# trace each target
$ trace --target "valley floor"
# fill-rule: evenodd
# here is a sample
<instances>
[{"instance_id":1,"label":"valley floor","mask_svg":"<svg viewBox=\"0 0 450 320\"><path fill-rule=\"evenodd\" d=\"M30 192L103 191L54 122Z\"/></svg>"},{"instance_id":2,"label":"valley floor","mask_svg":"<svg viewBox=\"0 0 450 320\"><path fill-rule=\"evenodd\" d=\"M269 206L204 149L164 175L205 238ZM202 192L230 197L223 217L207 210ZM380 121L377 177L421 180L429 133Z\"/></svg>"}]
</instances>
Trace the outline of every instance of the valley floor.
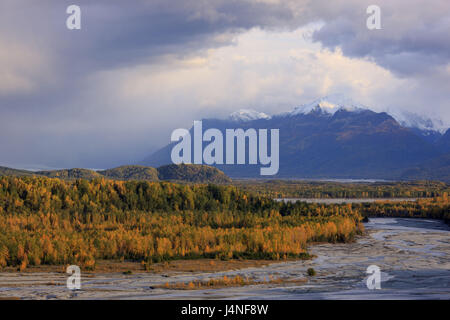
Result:
<instances>
[{"instance_id":1,"label":"valley floor","mask_svg":"<svg viewBox=\"0 0 450 320\"><path fill-rule=\"evenodd\" d=\"M311 260L278 262L268 261L230 261L206 260L181 261L155 265L155 271L141 272L137 264L122 263L118 264L110 263L100 264L96 272L82 274L82 290L70 291L65 286L67 275L61 270L30 269L26 272L0 272L0 298L36 299L237 299L423 299L450 299L450 228L440 221L424 219L372 218L366 225L367 232L353 243L337 244L316 244L310 246L309 251L318 257ZM232 279L237 276L252 280L252 285L228 286L191 290L185 285L182 290L173 288L178 284L193 283L210 279ZM370 290L366 288L367 267L374 264L381 268L381 290ZM314 268L318 274L312 277L307 276L307 268ZM131 274L122 273L129 270Z\"/></svg>"}]
</instances>

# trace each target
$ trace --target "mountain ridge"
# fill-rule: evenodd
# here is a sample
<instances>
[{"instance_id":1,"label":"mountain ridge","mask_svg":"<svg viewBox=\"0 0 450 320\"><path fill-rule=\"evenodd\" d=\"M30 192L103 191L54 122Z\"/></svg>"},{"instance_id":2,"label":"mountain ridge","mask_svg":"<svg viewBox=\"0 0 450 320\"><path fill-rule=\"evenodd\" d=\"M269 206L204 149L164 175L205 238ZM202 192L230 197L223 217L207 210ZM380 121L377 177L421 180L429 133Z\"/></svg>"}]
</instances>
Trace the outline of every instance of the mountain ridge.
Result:
<instances>
[{"instance_id":1,"label":"mountain ridge","mask_svg":"<svg viewBox=\"0 0 450 320\"><path fill-rule=\"evenodd\" d=\"M226 183L231 182L230 178L217 168L204 165L185 164L179 165L172 165L155 168L147 166L137 165L126 165L110 169L96 171L88 169L77 168L42 171L36 171L36 172L5 167L0 167L0 176L42 176L50 178L56 178L65 180L82 179L86 179L90 180L100 178L104 178L112 180L122 180L127 181L131 180L150 181L172 181L206 183Z\"/></svg>"},{"instance_id":2,"label":"mountain ridge","mask_svg":"<svg viewBox=\"0 0 450 320\"><path fill-rule=\"evenodd\" d=\"M352 101L347 105L340 101L330 101L326 97L293 109L293 111L247 121L235 121L231 118L225 119L203 119L203 129L216 128L223 132L228 128L280 129L280 171L276 177L315 178L357 178L400 179L406 169L418 167L447 152L438 142L443 138L438 132L434 138L427 139L425 133L423 135L412 128L403 126L391 115L386 112L376 112ZM244 165L214 165L233 178L245 178L258 177L258 166ZM145 159L141 163L147 165L162 165L171 163L170 152L175 143L167 145Z\"/></svg>"}]
</instances>

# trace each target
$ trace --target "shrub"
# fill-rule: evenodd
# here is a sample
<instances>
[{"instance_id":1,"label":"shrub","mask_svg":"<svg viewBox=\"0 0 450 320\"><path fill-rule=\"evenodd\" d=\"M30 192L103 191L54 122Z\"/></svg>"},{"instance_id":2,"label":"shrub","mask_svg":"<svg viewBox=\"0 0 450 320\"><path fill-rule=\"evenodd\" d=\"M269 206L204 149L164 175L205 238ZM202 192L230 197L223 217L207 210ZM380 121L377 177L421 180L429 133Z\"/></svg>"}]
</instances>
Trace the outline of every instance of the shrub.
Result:
<instances>
[{"instance_id":1,"label":"shrub","mask_svg":"<svg viewBox=\"0 0 450 320\"><path fill-rule=\"evenodd\" d=\"M316 274L316 272L314 268L308 268L307 271L308 276L315 276Z\"/></svg>"}]
</instances>

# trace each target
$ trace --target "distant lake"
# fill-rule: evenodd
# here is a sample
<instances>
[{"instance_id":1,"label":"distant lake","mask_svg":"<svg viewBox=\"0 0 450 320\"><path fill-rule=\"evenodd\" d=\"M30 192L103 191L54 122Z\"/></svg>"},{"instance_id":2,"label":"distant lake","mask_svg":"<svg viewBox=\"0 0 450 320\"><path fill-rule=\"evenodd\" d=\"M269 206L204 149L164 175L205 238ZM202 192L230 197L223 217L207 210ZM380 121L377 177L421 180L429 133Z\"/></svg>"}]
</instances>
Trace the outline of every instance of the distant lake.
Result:
<instances>
[{"instance_id":1,"label":"distant lake","mask_svg":"<svg viewBox=\"0 0 450 320\"><path fill-rule=\"evenodd\" d=\"M258 177L247 178L241 177L237 177L231 176L232 179L238 181L254 181L252 180L261 181L269 181L273 180L286 181L291 181L296 182L294 181L311 182L325 182L348 183L367 183L388 182L395 182L398 180L375 179L369 179L335 178L306 178L284 177L277 177L270 179Z\"/></svg>"},{"instance_id":2,"label":"distant lake","mask_svg":"<svg viewBox=\"0 0 450 320\"><path fill-rule=\"evenodd\" d=\"M346 198L282 198L273 200L278 201L289 202L294 203L298 201L310 203L327 204L332 204L353 203L372 203L377 201L381 201L400 202L405 201L414 202L419 198L354 198L350 199Z\"/></svg>"}]
</instances>

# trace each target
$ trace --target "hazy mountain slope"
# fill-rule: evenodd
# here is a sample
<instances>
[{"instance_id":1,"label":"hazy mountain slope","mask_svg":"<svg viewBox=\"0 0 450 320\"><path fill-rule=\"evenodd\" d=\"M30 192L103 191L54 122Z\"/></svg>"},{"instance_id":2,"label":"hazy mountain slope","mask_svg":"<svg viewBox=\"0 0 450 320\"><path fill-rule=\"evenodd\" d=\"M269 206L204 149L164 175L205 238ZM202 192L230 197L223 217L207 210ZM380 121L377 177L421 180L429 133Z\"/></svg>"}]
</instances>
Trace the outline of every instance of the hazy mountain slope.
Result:
<instances>
[{"instance_id":1,"label":"hazy mountain slope","mask_svg":"<svg viewBox=\"0 0 450 320\"><path fill-rule=\"evenodd\" d=\"M33 172L25 170L14 169L6 167L0 167L0 176L29 176L33 175Z\"/></svg>"},{"instance_id":2,"label":"hazy mountain slope","mask_svg":"<svg viewBox=\"0 0 450 320\"><path fill-rule=\"evenodd\" d=\"M409 168L401 173L400 178L405 179L415 180L419 179L428 180L438 180L448 182L450 182L450 128L436 143L436 145L440 151L444 153L444 154L433 158L421 163L417 166Z\"/></svg>"},{"instance_id":3,"label":"hazy mountain slope","mask_svg":"<svg viewBox=\"0 0 450 320\"><path fill-rule=\"evenodd\" d=\"M102 176L98 173L92 170L86 169L76 168L71 169L54 170L48 171L39 171L34 174L39 175L46 176L51 178L70 179L88 179L101 178Z\"/></svg>"},{"instance_id":4,"label":"hazy mountain slope","mask_svg":"<svg viewBox=\"0 0 450 320\"><path fill-rule=\"evenodd\" d=\"M90 179L102 178L114 180L144 180L148 181L171 180L206 183L222 183L231 182L230 178L217 168L205 165L168 165L157 168L135 165L128 165L96 172L88 169L68 169L33 172L24 170L20 170L4 167L0 167L0 176L42 176L67 180L76 179Z\"/></svg>"},{"instance_id":5,"label":"hazy mountain slope","mask_svg":"<svg viewBox=\"0 0 450 320\"><path fill-rule=\"evenodd\" d=\"M410 168L404 171L400 176L401 179L418 180L437 180L441 181L450 182L450 153L445 155L437 157L421 164L419 166Z\"/></svg>"},{"instance_id":6,"label":"hazy mountain slope","mask_svg":"<svg viewBox=\"0 0 450 320\"><path fill-rule=\"evenodd\" d=\"M123 166L115 168L102 171L98 171L98 173L110 179L125 180L138 180L157 181L159 180L158 175L158 170L152 167L133 165L126 165L128 166Z\"/></svg>"},{"instance_id":7,"label":"hazy mountain slope","mask_svg":"<svg viewBox=\"0 0 450 320\"><path fill-rule=\"evenodd\" d=\"M450 129L448 129L444 135L438 140L436 144L439 149L443 152L448 153L450 153Z\"/></svg>"},{"instance_id":8,"label":"hazy mountain slope","mask_svg":"<svg viewBox=\"0 0 450 320\"><path fill-rule=\"evenodd\" d=\"M203 131L209 128L217 128L224 133L226 128L244 128L266 129L275 128L280 129L280 168L278 176L282 177L315 178L321 177L350 178L376 178L393 179L406 168L419 164L440 154L436 147L421 138L410 129L402 127L392 117L385 113L378 113L355 106L351 108L331 107L322 107L318 105L302 112L297 108L294 112L276 116L266 119L259 119L252 121L238 121L210 119L203 120ZM259 176L259 165L219 165L216 166L232 177L254 177ZM145 165L160 165L164 163L171 163L170 154L173 144L165 147L143 161Z\"/></svg>"}]
</instances>

